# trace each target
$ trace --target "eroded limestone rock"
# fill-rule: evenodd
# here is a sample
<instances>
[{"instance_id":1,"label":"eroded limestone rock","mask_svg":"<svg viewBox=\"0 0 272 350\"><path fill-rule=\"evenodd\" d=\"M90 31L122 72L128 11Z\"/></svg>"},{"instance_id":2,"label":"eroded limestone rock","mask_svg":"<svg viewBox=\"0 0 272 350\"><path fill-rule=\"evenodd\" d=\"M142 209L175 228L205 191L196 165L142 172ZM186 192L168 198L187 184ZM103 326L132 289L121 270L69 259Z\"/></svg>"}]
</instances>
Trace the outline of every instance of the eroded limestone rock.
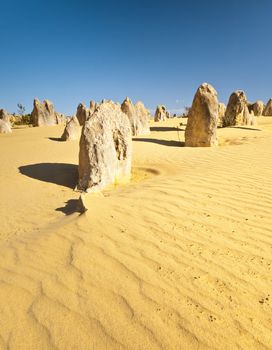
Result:
<instances>
[{"instance_id":1,"label":"eroded limestone rock","mask_svg":"<svg viewBox=\"0 0 272 350\"><path fill-rule=\"evenodd\" d=\"M84 124L80 140L79 165L79 181L77 190L91 192L100 190L109 184L119 181L127 180L130 176L131 172L131 152L132 147L131 128L127 115L123 113L119 105L111 102L105 102L99 105L93 115Z\"/></svg>"},{"instance_id":2,"label":"eroded limestone rock","mask_svg":"<svg viewBox=\"0 0 272 350\"><path fill-rule=\"evenodd\" d=\"M10 133L12 132L11 125L9 122L4 120L5 119L0 119L0 133L4 133L5 134Z\"/></svg>"},{"instance_id":3,"label":"eroded limestone rock","mask_svg":"<svg viewBox=\"0 0 272 350\"><path fill-rule=\"evenodd\" d=\"M56 115L54 109L53 103L48 100L43 100L45 101L41 102L37 99L34 99L33 108L31 115L32 116L33 126L38 126L55 125L57 124Z\"/></svg>"},{"instance_id":4,"label":"eroded limestone rock","mask_svg":"<svg viewBox=\"0 0 272 350\"><path fill-rule=\"evenodd\" d=\"M167 111L165 106L163 105L158 105L156 109L155 115L154 117L154 121L157 122L163 121L167 120L170 116L170 113Z\"/></svg>"},{"instance_id":5,"label":"eroded limestone rock","mask_svg":"<svg viewBox=\"0 0 272 350\"><path fill-rule=\"evenodd\" d=\"M265 116L272 116L272 99L269 99L269 100L266 105L264 109L263 114Z\"/></svg>"},{"instance_id":6,"label":"eroded limestone rock","mask_svg":"<svg viewBox=\"0 0 272 350\"><path fill-rule=\"evenodd\" d=\"M239 90L232 93L229 99L225 114L223 121L223 127L231 126L244 125L254 125L255 121L254 114L249 112L248 108L247 99L245 94L244 91Z\"/></svg>"},{"instance_id":7,"label":"eroded limestone rock","mask_svg":"<svg viewBox=\"0 0 272 350\"><path fill-rule=\"evenodd\" d=\"M209 84L203 83L198 89L194 97L193 103L189 113L188 118L187 125L185 131L185 146L196 147L207 147L217 145L217 138L216 131L217 133L218 113L219 108L218 106L217 91Z\"/></svg>"},{"instance_id":8,"label":"eroded limestone rock","mask_svg":"<svg viewBox=\"0 0 272 350\"><path fill-rule=\"evenodd\" d=\"M255 116L261 116L263 115L264 107L265 107L263 101L257 100L259 101L256 101L253 105L253 111Z\"/></svg>"},{"instance_id":9,"label":"eroded limestone rock","mask_svg":"<svg viewBox=\"0 0 272 350\"><path fill-rule=\"evenodd\" d=\"M66 141L78 140L80 136L80 131L81 131L78 119L76 116L74 116L68 120L63 133L61 137L61 140Z\"/></svg>"}]
</instances>

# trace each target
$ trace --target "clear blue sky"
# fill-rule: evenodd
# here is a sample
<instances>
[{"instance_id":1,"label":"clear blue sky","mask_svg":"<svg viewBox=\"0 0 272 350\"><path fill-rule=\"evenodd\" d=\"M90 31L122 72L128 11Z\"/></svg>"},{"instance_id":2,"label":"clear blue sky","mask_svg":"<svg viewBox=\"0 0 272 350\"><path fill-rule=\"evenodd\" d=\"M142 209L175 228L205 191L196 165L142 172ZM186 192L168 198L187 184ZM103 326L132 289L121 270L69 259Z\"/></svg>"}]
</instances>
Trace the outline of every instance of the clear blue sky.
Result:
<instances>
[{"instance_id":1,"label":"clear blue sky","mask_svg":"<svg viewBox=\"0 0 272 350\"><path fill-rule=\"evenodd\" d=\"M57 111L73 115L79 102L89 103L90 98L99 101L104 97L120 102L128 95L133 101L142 100L151 110L158 104L163 103L171 110L178 109L190 104L197 87L203 82L209 82L217 89L220 100L226 102L231 92L237 89L244 89L249 100L261 99L266 100L272 96L272 26L271 22L272 0L207 0L203 1L115 0L86 1L82 0L0 0L0 108L4 108L11 112L16 112L18 102L25 105L29 113L32 109L33 98L50 99L55 105Z\"/></svg>"}]
</instances>

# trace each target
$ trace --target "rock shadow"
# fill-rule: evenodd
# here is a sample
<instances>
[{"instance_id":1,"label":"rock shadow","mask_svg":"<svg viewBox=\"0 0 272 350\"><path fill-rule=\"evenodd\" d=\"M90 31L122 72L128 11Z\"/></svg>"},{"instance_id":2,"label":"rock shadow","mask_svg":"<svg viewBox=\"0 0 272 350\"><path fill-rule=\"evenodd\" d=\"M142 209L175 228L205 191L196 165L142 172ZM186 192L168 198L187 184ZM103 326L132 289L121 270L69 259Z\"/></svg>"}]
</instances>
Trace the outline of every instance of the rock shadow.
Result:
<instances>
[{"instance_id":1,"label":"rock shadow","mask_svg":"<svg viewBox=\"0 0 272 350\"><path fill-rule=\"evenodd\" d=\"M59 163L39 163L35 164L21 166L18 168L20 173L31 178L46 182L53 183L62 186L74 189L77 183L78 177L78 166L73 164Z\"/></svg>"},{"instance_id":2,"label":"rock shadow","mask_svg":"<svg viewBox=\"0 0 272 350\"><path fill-rule=\"evenodd\" d=\"M77 199L71 199L64 203L67 204L63 207L61 207L54 209L57 211L63 212L67 216L72 214L76 212L81 213L82 213L82 210L80 210L79 205L79 200Z\"/></svg>"},{"instance_id":3,"label":"rock shadow","mask_svg":"<svg viewBox=\"0 0 272 350\"><path fill-rule=\"evenodd\" d=\"M160 132L161 131L183 131L185 130L177 127L167 127L159 126L157 127L150 127L150 131L156 131Z\"/></svg>"},{"instance_id":4,"label":"rock shadow","mask_svg":"<svg viewBox=\"0 0 272 350\"><path fill-rule=\"evenodd\" d=\"M259 131L263 131L260 129L247 127L239 126L232 126L234 127L230 127L232 128L246 130Z\"/></svg>"},{"instance_id":5,"label":"rock shadow","mask_svg":"<svg viewBox=\"0 0 272 350\"><path fill-rule=\"evenodd\" d=\"M153 139L151 138L133 138L133 141L142 142L147 142L154 143L166 146L175 147L184 147L185 143L180 141L170 140Z\"/></svg>"},{"instance_id":6,"label":"rock shadow","mask_svg":"<svg viewBox=\"0 0 272 350\"><path fill-rule=\"evenodd\" d=\"M64 142L64 140L60 138L50 137L47 138L50 140L60 142Z\"/></svg>"}]
</instances>

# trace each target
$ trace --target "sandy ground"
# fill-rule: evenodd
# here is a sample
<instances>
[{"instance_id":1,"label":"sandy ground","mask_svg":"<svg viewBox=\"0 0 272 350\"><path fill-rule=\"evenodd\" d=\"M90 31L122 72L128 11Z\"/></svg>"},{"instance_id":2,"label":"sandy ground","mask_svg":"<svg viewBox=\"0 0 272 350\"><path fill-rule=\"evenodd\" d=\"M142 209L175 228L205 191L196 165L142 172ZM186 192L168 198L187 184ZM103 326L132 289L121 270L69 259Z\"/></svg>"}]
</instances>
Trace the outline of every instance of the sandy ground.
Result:
<instances>
[{"instance_id":1,"label":"sandy ground","mask_svg":"<svg viewBox=\"0 0 272 350\"><path fill-rule=\"evenodd\" d=\"M152 125L152 135L135 139L133 143L133 176L131 184L103 191L103 196L88 196L89 210L81 216L75 211L78 194L72 190L76 183L78 142L58 142L62 127L52 127L17 129L10 135L0 135L0 219L0 349L64 349L268 349L272 349L272 167L272 118L258 118L259 124L256 128L233 128L219 129L220 146L215 148L181 148L184 137L184 125L177 131L178 119Z\"/></svg>"}]
</instances>

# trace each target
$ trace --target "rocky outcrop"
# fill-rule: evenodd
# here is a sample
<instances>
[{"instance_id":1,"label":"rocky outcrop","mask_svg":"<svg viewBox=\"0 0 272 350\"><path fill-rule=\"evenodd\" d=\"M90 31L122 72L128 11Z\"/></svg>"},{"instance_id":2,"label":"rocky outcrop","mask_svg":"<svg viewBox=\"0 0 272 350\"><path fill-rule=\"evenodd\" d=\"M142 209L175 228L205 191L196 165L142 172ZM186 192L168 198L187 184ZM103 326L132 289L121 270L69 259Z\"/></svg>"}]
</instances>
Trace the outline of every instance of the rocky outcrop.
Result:
<instances>
[{"instance_id":1,"label":"rocky outcrop","mask_svg":"<svg viewBox=\"0 0 272 350\"><path fill-rule=\"evenodd\" d=\"M12 132L11 125L11 117L4 109L0 109L0 133L10 133Z\"/></svg>"},{"instance_id":2,"label":"rocky outcrop","mask_svg":"<svg viewBox=\"0 0 272 350\"><path fill-rule=\"evenodd\" d=\"M216 126L221 127L223 126L223 121L225 114L226 109L226 105L223 103L219 103L218 106L218 125Z\"/></svg>"},{"instance_id":3,"label":"rocky outcrop","mask_svg":"<svg viewBox=\"0 0 272 350\"><path fill-rule=\"evenodd\" d=\"M78 120L80 125L83 126L88 119L89 119L92 114L90 109L86 107L83 103L80 103L77 108L76 116Z\"/></svg>"},{"instance_id":4,"label":"rocky outcrop","mask_svg":"<svg viewBox=\"0 0 272 350\"><path fill-rule=\"evenodd\" d=\"M254 125L255 121L254 114L249 112L248 108L247 99L245 94L244 91L239 90L232 93L229 99L225 114L223 121L223 127L241 125Z\"/></svg>"},{"instance_id":5,"label":"rocky outcrop","mask_svg":"<svg viewBox=\"0 0 272 350\"><path fill-rule=\"evenodd\" d=\"M12 122L10 121L11 117L4 109L0 109L0 119L8 123Z\"/></svg>"},{"instance_id":6,"label":"rocky outcrop","mask_svg":"<svg viewBox=\"0 0 272 350\"><path fill-rule=\"evenodd\" d=\"M137 134L137 117L135 108L133 104L129 98L127 96L121 105L121 108L122 112L126 114L129 120L131 127L132 134L133 136Z\"/></svg>"},{"instance_id":7,"label":"rocky outcrop","mask_svg":"<svg viewBox=\"0 0 272 350\"><path fill-rule=\"evenodd\" d=\"M272 116L272 99L269 99L269 100L266 105L263 112L263 116Z\"/></svg>"},{"instance_id":8,"label":"rocky outcrop","mask_svg":"<svg viewBox=\"0 0 272 350\"><path fill-rule=\"evenodd\" d=\"M49 101L47 100L43 100L45 101L41 102L37 99L34 99L33 108L33 110L31 114L33 125L34 126L38 126L55 125L57 124L56 115L55 113L53 104Z\"/></svg>"},{"instance_id":9,"label":"rocky outcrop","mask_svg":"<svg viewBox=\"0 0 272 350\"><path fill-rule=\"evenodd\" d=\"M56 123L59 124L66 124L67 120L67 118L64 114L56 112L55 113L56 119Z\"/></svg>"},{"instance_id":10,"label":"rocky outcrop","mask_svg":"<svg viewBox=\"0 0 272 350\"><path fill-rule=\"evenodd\" d=\"M74 116L68 120L65 127L64 131L61 137L61 140L65 141L78 140L80 136L80 127L78 119L76 116Z\"/></svg>"},{"instance_id":11,"label":"rocky outcrop","mask_svg":"<svg viewBox=\"0 0 272 350\"><path fill-rule=\"evenodd\" d=\"M129 120L131 127L133 137L134 136L147 134L151 133L150 132L148 120L148 115L147 111L142 103L143 102L139 102L134 106L130 99L126 97L121 106L121 110L126 114Z\"/></svg>"},{"instance_id":12,"label":"rocky outcrop","mask_svg":"<svg viewBox=\"0 0 272 350\"><path fill-rule=\"evenodd\" d=\"M91 192L100 190L107 185L120 181L126 180L130 177L131 171L131 151L132 147L131 128L127 115L123 113L119 105L110 101L99 105L91 118L86 121L82 129L80 141L79 164L79 181L77 190Z\"/></svg>"},{"instance_id":13,"label":"rocky outcrop","mask_svg":"<svg viewBox=\"0 0 272 350\"><path fill-rule=\"evenodd\" d=\"M194 97L193 103L189 113L188 118L187 125L185 131L185 146L196 147L207 147L217 145L217 137L216 135L218 119L218 112L219 108L218 104L217 93L215 89L210 85L204 82L198 89Z\"/></svg>"},{"instance_id":14,"label":"rocky outcrop","mask_svg":"<svg viewBox=\"0 0 272 350\"><path fill-rule=\"evenodd\" d=\"M91 114L93 114L95 111L98 105L97 104L95 101L91 100L90 103L90 108L89 109Z\"/></svg>"},{"instance_id":15,"label":"rocky outcrop","mask_svg":"<svg viewBox=\"0 0 272 350\"><path fill-rule=\"evenodd\" d=\"M150 128L149 124L150 114L149 110L144 106L143 102L139 101L135 103L135 108L138 119L138 125L139 123L138 130L138 135L145 135L150 134Z\"/></svg>"},{"instance_id":16,"label":"rocky outcrop","mask_svg":"<svg viewBox=\"0 0 272 350\"><path fill-rule=\"evenodd\" d=\"M0 119L0 133L10 133L12 132L11 125L9 122L3 119Z\"/></svg>"},{"instance_id":17,"label":"rocky outcrop","mask_svg":"<svg viewBox=\"0 0 272 350\"><path fill-rule=\"evenodd\" d=\"M257 100L259 101L257 101L252 105L252 109L255 116L261 116L263 115L264 107L265 107L263 101Z\"/></svg>"},{"instance_id":18,"label":"rocky outcrop","mask_svg":"<svg viewBox=\"0 0 272 350\"><path fill-rule=\"evenodd\" d=\"M163 105L158 105L156 109L155 115L154 117L154 121L157 122L163 121L167 120L170 116L170 113L167 111L165 106Z\"/></svg>"}]
</instances>

